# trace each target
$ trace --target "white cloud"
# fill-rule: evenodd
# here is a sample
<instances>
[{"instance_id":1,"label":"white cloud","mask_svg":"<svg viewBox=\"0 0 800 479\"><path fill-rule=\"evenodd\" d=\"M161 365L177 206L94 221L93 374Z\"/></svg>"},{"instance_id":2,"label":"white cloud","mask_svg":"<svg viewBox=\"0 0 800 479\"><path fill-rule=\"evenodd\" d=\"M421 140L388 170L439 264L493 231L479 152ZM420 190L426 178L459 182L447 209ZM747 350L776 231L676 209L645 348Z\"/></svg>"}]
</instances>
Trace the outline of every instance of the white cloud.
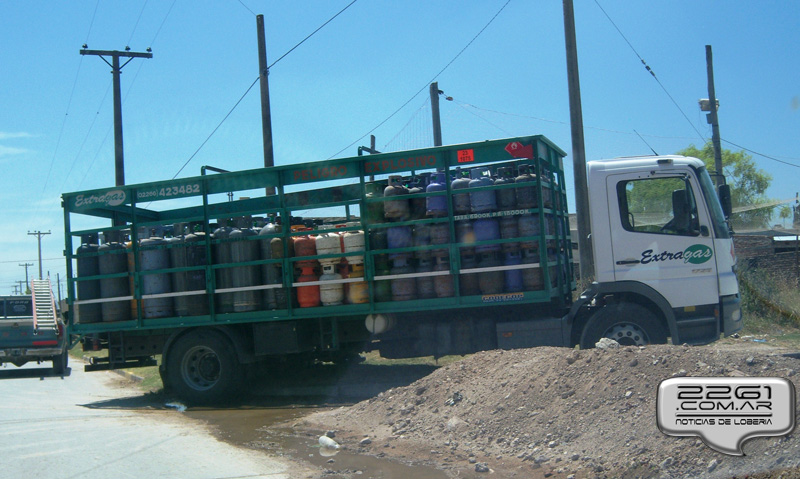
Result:
<instances>
[{"instance_id":1,"label":"white cloud","mask_svg":"<svg viewBox=\"0 0 800 479\"><path fill-rule=\"evenodd\" d=\"M32 134L25 132L4 132L0 131L0 141L5 140L11 139L26 138L32 138L33 136Z\"/></svg>"},{"instance_id":2,"label":"white cloud","mask_svg":"<svg viewBox=\"0 0 800 479\"><path fill-rule=\"evenodd\" d=\"M29 150L24 148L8 147L0 145L0 158L8 156L23 154L29 152Z\"/></svg>"}]
</instances>

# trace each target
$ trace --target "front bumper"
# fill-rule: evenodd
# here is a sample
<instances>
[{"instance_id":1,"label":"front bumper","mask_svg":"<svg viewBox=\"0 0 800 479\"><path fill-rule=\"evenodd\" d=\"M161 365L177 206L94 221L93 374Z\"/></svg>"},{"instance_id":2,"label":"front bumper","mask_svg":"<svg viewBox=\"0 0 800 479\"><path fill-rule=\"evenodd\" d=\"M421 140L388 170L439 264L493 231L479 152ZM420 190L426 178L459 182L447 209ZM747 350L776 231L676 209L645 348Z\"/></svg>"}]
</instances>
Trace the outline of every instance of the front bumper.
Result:
<instances>
[{"instance_id":1,"label":"front bumper","mask_svg":"<svg viewBox=\"0 0 800 479\"><path fill-rule=\"evenodd\" d=\"M741 330L743 326L743 320L741 308L741 299L739 294L734 295L722 296L720 302L722 324L724 336L729 336Z\"/></svg>"}]
</instances>

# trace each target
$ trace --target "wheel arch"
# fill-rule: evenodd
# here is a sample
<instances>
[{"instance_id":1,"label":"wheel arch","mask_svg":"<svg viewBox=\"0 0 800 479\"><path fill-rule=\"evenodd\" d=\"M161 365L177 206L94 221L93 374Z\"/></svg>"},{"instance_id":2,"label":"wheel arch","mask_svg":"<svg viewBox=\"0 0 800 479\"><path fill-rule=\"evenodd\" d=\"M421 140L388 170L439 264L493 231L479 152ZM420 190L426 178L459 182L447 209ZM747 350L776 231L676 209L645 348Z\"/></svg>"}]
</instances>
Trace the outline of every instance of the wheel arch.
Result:
<instances>
[{"instance_id":1,"label":"wheel arch","mask_svg":"<svg viewBox=\"0 0 800 479\"><path fill-rule=\"evenodd\" d=\"M651 311L662 323L675 344L679 343L679 339L675 317L669 303L658 291L643 283L628 281L608 283L594 283L587 289L573 305L570 311L571 324L570 329L570 345L574 346L580 343L580 338L583 330L593 313L599 308L610 303L628 302L640 305Z\"/></svg>"},{"instance_id":2,"label":"wheel arch","mask_svg":"<svg viewBox=\"0 0 800 479\"><path fill-rule=\"evenodd\" d=\"M159 366L159 370L163 380L166 381L166 364L168 364L168 357L171 352L172 347L178 339L198 330L204 330L213 331L219 333L230 342L236 355L237 360L242 364L254 362L255 358L252 350L241 327L233 327L223 325L219 326L203 326L183 328L173 331L164 343L162 351L162 358Z\"/></svg>"}]
</instances>

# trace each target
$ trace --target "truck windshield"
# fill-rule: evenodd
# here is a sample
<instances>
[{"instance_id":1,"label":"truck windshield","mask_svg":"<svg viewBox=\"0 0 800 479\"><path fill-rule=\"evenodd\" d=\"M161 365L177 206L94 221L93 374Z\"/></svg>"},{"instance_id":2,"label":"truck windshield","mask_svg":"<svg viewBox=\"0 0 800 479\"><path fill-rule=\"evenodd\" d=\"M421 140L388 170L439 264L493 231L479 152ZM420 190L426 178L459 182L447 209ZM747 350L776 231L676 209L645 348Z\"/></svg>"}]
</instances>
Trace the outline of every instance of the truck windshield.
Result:
<instances>
[{"instance_id":1,"label":"truck windshield","mask_svg":"<svg viewBox=\"0 0 800 479\"><path fill-rule=\"evenodd\" d=\"M723 211L713 183L705 167L701 167L697 169L697 175L699 179L701 188L710 212L715 236L716 238L725 239L730 238L730 232L724 217Z\"/></svg>"}]
</instances>

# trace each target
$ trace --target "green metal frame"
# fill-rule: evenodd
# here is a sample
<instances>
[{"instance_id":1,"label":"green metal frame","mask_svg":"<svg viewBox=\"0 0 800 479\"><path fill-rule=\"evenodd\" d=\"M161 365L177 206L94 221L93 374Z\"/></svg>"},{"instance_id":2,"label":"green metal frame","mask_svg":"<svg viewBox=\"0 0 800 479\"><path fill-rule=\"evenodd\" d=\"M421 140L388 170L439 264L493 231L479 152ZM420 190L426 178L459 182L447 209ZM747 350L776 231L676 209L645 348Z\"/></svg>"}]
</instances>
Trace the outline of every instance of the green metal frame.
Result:
<instances>
[{"instance_id":1,"label":"green metal frame","mask_svg":"<svg viewBox=\"0 0 800 479\"><path fill-rule=\"evenodd\" d=\"M68 300L71 310L76 301L76 284L81 281L118 277L126 274L77 278L72 264L78 258L72 238L100 232L130 230L132 251L135 264L133 297L139 302L138 315L129 321L80 324L70 317L68 325L72 334L88 334L102 332L166 329L180 327L311 318L363 318L366 314L496 306L512 300L514 304L550 302L568 306L574 288L572 256L563 165L564 152L542 135L464 144L207 175L203 166L201 176L63 194ZM275 235L251 237L248 241L265 241L277 236L283 237L284 258L211 265L212 245L226 240L211 239L209 224L216 220L245 216L280 216L285 226L293 211L344 205L348 213L358 204L361 218L347 218L360 225L341 228L337 231L363 230L367 239L371 230L393 226L445 222L450 226L450 244L374 251L365 240L364 270L370 296L369 303L309 308L294 307L290 300L288 309L221 314L215 312L216 269L282 263L283 288L291 288L293 263L302 260L352 256L346 253L308 257L289 257L288 241L292 236L318 234L324 230L293 232L288 226ZM487 296L460 296L458 283L461 272L459 247L493 243L520 242L520 238L490 241L466 245L455 242L455 220L505 216L508 212L454 217L450 200L448 217L394 223L366 224L364 213L369 202L383 202L383 198L367 199L366 179L371 175L403 174L436 169L452 172L454 167L501 166L511 163L532 164L537 178L536 187L540 207L524 211L539 214L541 235L522 239L539 242L540 258L545 259L549 247L561 251L554 263L541 262L545 290ZM455 297L398 302L374 302L375 255L447 248L449 253L451 274L455 281ZM205 246L209 263L202 267L174 268L143 272L139 271L137 231L139 227L179 223L200 222L206 234ZM141 277L146 274L177 273L201 268L206 270L206 293L210 314L203 316L146 319L142 317ZM213 203L209 202L209 195L275 186L277 195ZM200 196L201 204L160 211L138 206L154 202ZM71 230L71 215L84 215L111 220L106 227L76 231ZM552 209L543 209L542 175L550 178L554 204ZM313 189L315 182L358 178L357 183ZM452 196L449 180L446 192L409 194L408 199L438 195ZM551 288L550 267L565 271ZM558 227L548 235L544 234L548 215ZM473 191L516 187L512 184L469 189ZM287 193L286 187L297 185L309 188ZM522 157L511 145L524 147L522 151L533 153ZM165 245L150 248L171 248Z\"/></svg>"}]
</instances>

